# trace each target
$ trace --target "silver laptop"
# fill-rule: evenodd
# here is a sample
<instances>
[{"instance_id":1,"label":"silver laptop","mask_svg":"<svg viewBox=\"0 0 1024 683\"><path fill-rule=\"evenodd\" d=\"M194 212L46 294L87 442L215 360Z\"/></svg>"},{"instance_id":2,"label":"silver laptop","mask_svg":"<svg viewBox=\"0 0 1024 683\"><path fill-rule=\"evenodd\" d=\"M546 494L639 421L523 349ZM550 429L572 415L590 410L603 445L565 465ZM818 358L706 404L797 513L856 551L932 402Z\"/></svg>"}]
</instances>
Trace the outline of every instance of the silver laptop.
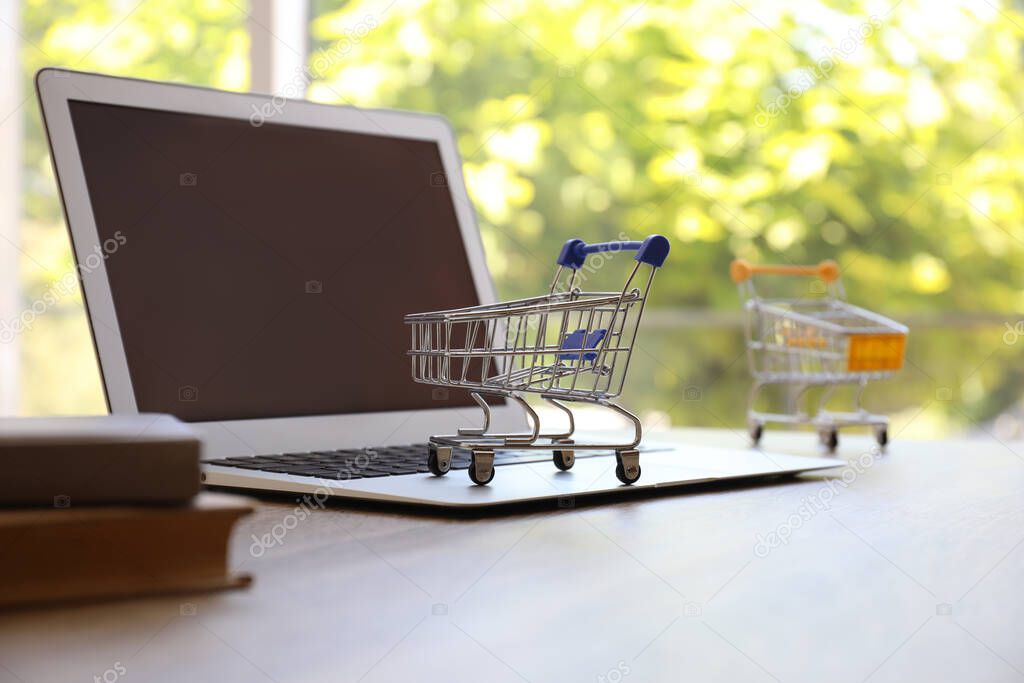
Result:
<instances>
[{"instance_id":1,"label":"silver laptop","mask_svg":"<svg viewBox=\"0 0 1024 683\"><path fill-rule=\"evenodd\" d=\"M618 482L612 453L580 454L572 470L561 472L544 452L498 453L499 476L488 486L476 486L466 477L467 455L456 453L448 476L433 476L427 468L427 436L451 432L481 419L469 394L436 390L411 381L404 314L491 303L496 300L473 210L464 183L453 129L436 115L344 107L45 68L37 76L37 86L109 406L112 413L169 413L196 426L205 438L204 480L208 485L454 507L498 505L522 501L778 475L837 466L837 460L671 444L641 450L642 478L629 488ZM506 431L526 427L518 407L501 403L492 408L492 427Z\"/></svg>"}]
</instances>

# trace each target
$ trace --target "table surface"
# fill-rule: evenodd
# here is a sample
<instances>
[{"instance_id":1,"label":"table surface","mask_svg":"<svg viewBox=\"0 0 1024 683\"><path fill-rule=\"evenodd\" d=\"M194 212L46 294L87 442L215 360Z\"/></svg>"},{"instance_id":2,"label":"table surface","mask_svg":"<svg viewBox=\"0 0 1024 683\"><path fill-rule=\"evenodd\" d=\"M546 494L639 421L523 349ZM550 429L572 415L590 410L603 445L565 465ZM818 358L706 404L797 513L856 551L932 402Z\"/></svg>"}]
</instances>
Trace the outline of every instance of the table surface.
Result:
<instances>
[{"instance_id":1,"label":"table surface","mask_svg":"<svg viewBox=\"0 0 1024 683\"><path fill-rule=\"evenodd\" d=\"M232 566L256 577L248 590L9 613L0 617L0 683L58 681L232 682L353 681L609 681L1021 681L1024 673L1024 444L988 438L968 441L895 441L883 455L872 454L868 437L844 436L839 454L850 462L845 468L770 484L708 489L590 506L537 510L471 519L388 509L329 507L298 520L294 502L261 501L232 537ZM763 446L783 452L817 454L814 434L768 431ZM672 436L701 443L741 446L744 435L722 430L676 430ZM252 541L280 524L290 526L280 543L264 548Z\"/></svg>"}]
</instances>

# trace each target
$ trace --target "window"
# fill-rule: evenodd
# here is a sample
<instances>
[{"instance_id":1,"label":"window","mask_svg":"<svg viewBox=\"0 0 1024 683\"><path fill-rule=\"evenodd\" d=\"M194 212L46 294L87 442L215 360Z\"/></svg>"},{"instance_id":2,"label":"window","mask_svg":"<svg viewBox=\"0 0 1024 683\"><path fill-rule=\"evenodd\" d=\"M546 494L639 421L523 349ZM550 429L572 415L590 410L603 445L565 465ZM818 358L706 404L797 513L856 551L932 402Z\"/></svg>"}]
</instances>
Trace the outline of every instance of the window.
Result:
<instances>
[{"instance_id":1,"label":"window","mask_svg":"<svg viewBox=\"0 0 1024 683\"><path fill-rule=\"evenodd\" d=\"M21 140L23 160L16 172L22 208L17 241L20 297L3 315L24 309L72 264L29 80L35 69L54 62L107 72L241 89L251 86L324 102L438 111L454 122L495 278L504 297L530 295L546 284L560 243L578 235L590 241L659 232L673 239L670 266L660 275L623 400L653 425L699 425L742 428L748 384L739 299L727 271L734 254L759 262L839 261L850 300L910 325L907 368L894 379L871 386L865 398L870 407L893 415L893 434L928 436L963 431L1012 438L1024 435L1024 188L1020 25L1024 20L1010 3L851 2L839 9L823 2L656 2L633 5L604 1L560 5L439 0L424 2L254 2L251 8L240 0L134 3L35 0L22 3L18 30L0 25L21 58L21 104L0 128L0 136ZM11 412L34 413L102 411L99 381L77 292L45 312L17 341L20 375L14 400L12 375L0 376ZM597 278L615 280L612 263Z\"/></svg>"},{"instance_id":2,"label":"window","mask_svg":"<svg viewBox=\"0 0 1024 683\"><path fill-rule=\"evenodd\" d=\"M0 376L5 411L26 414L102 413L106 410L80 292L63 288L62 277L75 270L32 82L35 72L44 66L63 65L76 69L208 85L233 90L247 89L249 82L249 38L245 12L228 2L114 2L51 0L22 2L18 16L0 26L3 44L19 61L18 93L6 111L0 137L10 138L22 157L13 182L16 188L4 187L21 201L20 218L13 243L0 246L17 269L0 274L5 292L17 285L19 296L1 317L9 326L15 316L21 320L20 332L0 347L0 354L7 354L4 366L18 371ZM0 222L7 226L13 217L4 215Z\"/></svg>"}]
</instances>

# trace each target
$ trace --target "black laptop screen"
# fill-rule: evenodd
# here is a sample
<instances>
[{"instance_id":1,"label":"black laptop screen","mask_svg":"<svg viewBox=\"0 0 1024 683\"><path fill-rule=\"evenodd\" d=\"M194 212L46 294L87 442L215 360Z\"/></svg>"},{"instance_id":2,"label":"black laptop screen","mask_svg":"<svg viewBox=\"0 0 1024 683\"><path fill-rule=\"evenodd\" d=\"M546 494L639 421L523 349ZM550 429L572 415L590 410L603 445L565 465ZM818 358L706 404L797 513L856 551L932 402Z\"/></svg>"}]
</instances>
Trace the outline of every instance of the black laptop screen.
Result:
<instances>
[{"instance_id":1,"label":"black laptop screen","mask_svg":"<svg viewBox=\"0 0 1024 683\"><path fill-rule=\"evenodd\" d=\"M418 409L472 404L465 392L440 393L410 380L409 331L402 321L404 313L478 304L439 150L434 142L266 123L257 127L247 121L76 101L68 103L100 240L110 246L106 266L138 410L171 413L190 422Z\"/></svg>"}]
</instances>

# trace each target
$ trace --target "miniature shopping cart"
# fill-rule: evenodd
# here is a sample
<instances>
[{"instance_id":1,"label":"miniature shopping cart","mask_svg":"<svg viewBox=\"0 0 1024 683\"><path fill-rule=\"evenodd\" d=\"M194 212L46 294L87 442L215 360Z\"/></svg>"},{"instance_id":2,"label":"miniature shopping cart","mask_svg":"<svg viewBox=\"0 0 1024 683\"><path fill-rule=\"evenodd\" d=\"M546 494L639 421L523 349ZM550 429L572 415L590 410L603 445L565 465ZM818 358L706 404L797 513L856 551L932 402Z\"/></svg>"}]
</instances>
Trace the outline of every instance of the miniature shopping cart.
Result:
<instances>
[{"instance_id":1,"label":"miniature shopping cart","mask_svg":"<svg viewBox=\"0 0 1024 683\"><path fill-rule=\"evenodd\" d=\"M816 266L758 266L738 259L731 264L730 273L746 300L746 340L749 365L754 381L749 395L747 416L749 433L755 446L759 443L765 423L810 424L817 429L821 443L831 452L838 446L838 429L843 426L862 425L872 426L878 444L884 447L888 441L888 417L867 412L861 406L862 394L869 381L887 378L903 366L908 328L880 315L847 303L836 263L828 260ZM755 276L811 276L813 284L804 298L762 298L754 287ZM759 413L754 406L763 388L771 385L786 385L789 389L784 413ZM844 385L854 385L854 412L831 412L825 407L836 389ZM814 411L800 410L801 400L811 387L822 388Z\"/></svg>"},{"instance_id":2,"label":"miniature shopping cart","mask_svg":"<svg viewBox=\"0 0 1024 683\"><path fill-rule=\"evenodd\" d=\"M435 476L445 475L451 467L454 447L470 450L469 477L474 483L483 485L493 480L495 450L552 450L554 465L562 471L572 468L577 450L615 450L617 479L628 485L638 480L641 472L637 448L643 431L638 417L611 401L621 393L645 302L656 272L664 262L670 249L667 238L654 234L643 240L589 244L577 239L566 242L557 260L558 267L549 292L543 296L473 307L408 315L404 320L411 328L412 380L447 388L468 389L484 414L484 427L460 429L457 434L430 436L428 448L428 468ZM604 406L628 418L634 427L634 438L626 444L574 443L573 401ZM589 254L634 250L636 263L620 292L583 292L579 287L596 264L585 262ZM489 433L491 414L485 395L506 397L521 406L531 429L525 433ZM542 430L538 414L524 398L531 393L565 413L568 428L555 432Z\"/></svg>"}]
</instances>

